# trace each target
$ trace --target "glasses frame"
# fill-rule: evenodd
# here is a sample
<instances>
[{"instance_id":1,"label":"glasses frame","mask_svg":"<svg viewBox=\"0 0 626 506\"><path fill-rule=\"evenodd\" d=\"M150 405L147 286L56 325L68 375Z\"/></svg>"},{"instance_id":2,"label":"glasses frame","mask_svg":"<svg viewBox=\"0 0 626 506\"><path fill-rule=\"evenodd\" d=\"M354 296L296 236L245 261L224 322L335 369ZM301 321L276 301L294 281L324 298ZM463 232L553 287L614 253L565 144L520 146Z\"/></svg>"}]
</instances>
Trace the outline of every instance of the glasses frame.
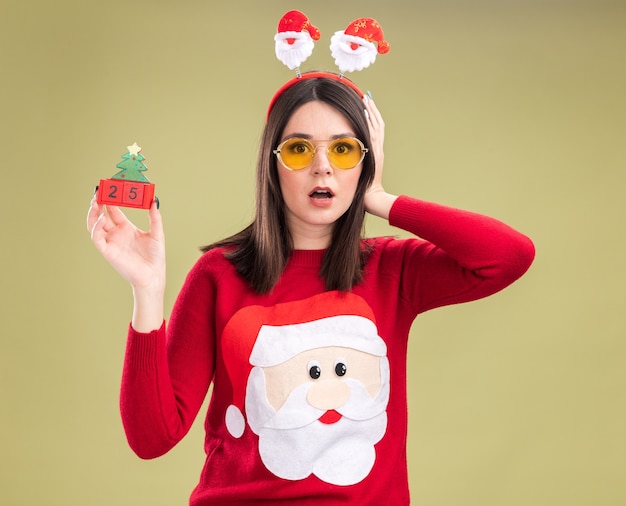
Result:
<instances>
[{"instance_id":1,"label":"glasses frame","mask_svg":"<svg viewBox=\"0 0 626 506\"><path fill-rule=\"evenodd\" d=\"M325 146L327 149L327 156L329 163L334 170L352 170L364 161L365 155L370 151L365 146L361 140L355 137L341 137L335 139L316 141L322 143L329 143ZM316 145L309 139L298 137L293 137L287 139L280 143L276 149L272 151L279 161L287 170L294 171L298 171L306 169L313 163L317 148L325 145ZM358 162L354 166L347 168L336 167L331 160L329 148L333 143L346 139L355 140L361 148L361 156ZM302 168L296 169L289 167L283 160L281 156L281 150L286 143L295 140L301 141L312 146L313 155L309 164Z\"/></svg>"}]
</instances>

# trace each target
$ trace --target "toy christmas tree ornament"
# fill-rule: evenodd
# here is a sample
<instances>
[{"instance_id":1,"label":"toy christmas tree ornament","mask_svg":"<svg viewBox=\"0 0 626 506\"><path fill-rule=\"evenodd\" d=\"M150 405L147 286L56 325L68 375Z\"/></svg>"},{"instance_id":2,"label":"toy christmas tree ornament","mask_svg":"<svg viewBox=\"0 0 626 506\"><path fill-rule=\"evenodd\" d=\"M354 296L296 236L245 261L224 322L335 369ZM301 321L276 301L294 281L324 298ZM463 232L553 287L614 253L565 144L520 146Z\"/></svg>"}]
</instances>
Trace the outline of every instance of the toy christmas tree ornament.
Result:
<instances>
[{"instance_id":1,"label":"toy christmas tree ornament","mask_svg":"<svg viewBox=\"0 0 626 506\"><path fill-rule=\"evenodd\" d=\"M128 152L122 155L123 161L115 166L121 170L109 179L101 179L96 192L98 204L107 204L134 208L149 209L154 200L155 186L142 174L148 169L143 162L145 158L141 153L141 149L136 142L132 145L127 147Z\"/></svg>"},{"instance_id":2,"label":"toy christmas tree ornament","mask_svg":"<svg viewBox=\"0 0 626 506\"><path fill-rule=\"evenodd\" d=\"M132 146L128 146L128 153L122 155L123 161L116 165L116 167L121 169L123 169L111 178L113 179L128 180L142 182L149 182L147 178L141 173L147 170L147 167L142 163L146 158L140 153L141 149L135 142Z\"/></svg>"}]
</instances>

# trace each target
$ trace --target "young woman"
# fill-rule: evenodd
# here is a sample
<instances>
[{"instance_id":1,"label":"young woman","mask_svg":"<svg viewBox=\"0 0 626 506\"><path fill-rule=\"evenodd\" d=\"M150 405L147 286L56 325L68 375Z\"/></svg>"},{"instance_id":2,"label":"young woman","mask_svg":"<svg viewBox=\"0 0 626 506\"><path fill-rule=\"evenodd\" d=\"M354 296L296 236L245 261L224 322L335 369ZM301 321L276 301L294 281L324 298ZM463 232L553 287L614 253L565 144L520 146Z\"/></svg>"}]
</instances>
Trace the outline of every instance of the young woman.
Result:
<instances>
[{"instance_id":1,"label":"young woman","mask_svg":"<svg viewBox=\"0 0 626 506\"><path fill-rule=\"evenodd\" d=\"M187 278L166 325L164 320L165 250L161 219L156 204L150 210L150 231L138 231L116 207L105 210L92 200L87 222L95 246L133 287L134 310L128 336L121 392L122 418L130 446L141 458L154 458L167 452L187 433L212 383L213 391L205 423L206 463L190 500L190 505L253 504L409 504L406 458L406 351L410 327L417 314L440 306L470 301L498 292L521 276L531 264L535 248L528 238L499 221L481 215L386 192L382 183L384 123L376 106L343 77L308 73L279 90L269 110L258 160L256 214L251 225L234 236L207 247ZM415 239L361 238L365 212L390 220L390 224L415 234Z\"/></svg>"}]
</instances>

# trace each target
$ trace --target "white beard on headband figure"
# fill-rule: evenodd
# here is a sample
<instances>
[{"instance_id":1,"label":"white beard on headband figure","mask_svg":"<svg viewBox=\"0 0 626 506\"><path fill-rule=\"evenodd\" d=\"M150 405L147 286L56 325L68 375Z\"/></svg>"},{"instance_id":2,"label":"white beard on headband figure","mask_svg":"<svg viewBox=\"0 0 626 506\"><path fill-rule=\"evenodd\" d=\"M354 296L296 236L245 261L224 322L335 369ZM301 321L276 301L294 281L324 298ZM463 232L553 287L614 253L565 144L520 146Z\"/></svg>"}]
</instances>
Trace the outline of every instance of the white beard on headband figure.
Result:
<instances>
[{"instance_id":1,"label":"white beard on headband figure","mask_svg":"<svg viewBox=\"0 0 626 506\"><path fill-rule=\"evenodd\" d=\"M299 68L302 63L312 54L314 47L314 41L308 33L304 32L283 32L275 34L275 50L277 58L291 70Z\"/></svg>"},{"instance_id":2,"label":"white beard on headband figure","mask_svg":"<svg viewBox=\"0 0 626 506\"><path fill-rule=\"evenodd\" d=\"M362 481L370 472L376 460L375 444L381 440L387 428L386 408L389 398L389 366L384 342L376 335L375 326L368 320L363 328L372 336L372 348L364 350L340 346L324 346L304 351L275 365L267 367L255 366L249 375L245 402L249 426L259 437L259 453L264 464L274 475L288 480L301 480L312 474L327 483L343 486L352 485ZM302 324L279 327L278 333L291 330L289 339L294 339L293 333L319 335L327 328L362 326L353 316L340 316Z\"/></svg>"},{"instance_id":3,"label":"white beard on headband figure","mask_svg":"<svg viewBox=\"0 0 626 506\"><path fill-rule=\"evenodd\" d=\"M367 67L375 61L378 50L375 44L359 37L348 35L341 31L337 31L331 38L331 43L330 47L332 55L338 68L339 68L342 74L349 72L359 71Z\"/></svg>"}]
</instances>

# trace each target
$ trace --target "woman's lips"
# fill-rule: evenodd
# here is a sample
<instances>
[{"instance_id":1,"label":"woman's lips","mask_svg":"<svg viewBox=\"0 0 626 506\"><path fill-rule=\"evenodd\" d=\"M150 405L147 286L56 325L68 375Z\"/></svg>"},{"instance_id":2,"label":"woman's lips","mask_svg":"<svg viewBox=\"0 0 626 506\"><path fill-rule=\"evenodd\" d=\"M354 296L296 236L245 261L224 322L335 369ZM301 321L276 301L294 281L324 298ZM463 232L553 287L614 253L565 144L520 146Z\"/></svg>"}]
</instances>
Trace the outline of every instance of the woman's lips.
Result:
<instances>
[{"instance_id":1,"label":"woman's lips","mask_svg":"<svg viewBox=\"0 0 626 506\"><path fill-rule=\"evenodd\" d=\"M310 201L314 206L319 207L328 207L332 204L334 197L334 193L328 188L316 188L311 192L309 193L309 197Z\"/></svg>"},{"instance_id":2,"label":"woman's lips","mask_svg":"<svg viewBox=\"0 0 626 506\"><path fill-rule=\"evenodd\" d=\"M328 188L315 188L309 195L309 197L316 199L330 199L335 196L334 195L332 191Z\"/></svg>"}]
</instances>

